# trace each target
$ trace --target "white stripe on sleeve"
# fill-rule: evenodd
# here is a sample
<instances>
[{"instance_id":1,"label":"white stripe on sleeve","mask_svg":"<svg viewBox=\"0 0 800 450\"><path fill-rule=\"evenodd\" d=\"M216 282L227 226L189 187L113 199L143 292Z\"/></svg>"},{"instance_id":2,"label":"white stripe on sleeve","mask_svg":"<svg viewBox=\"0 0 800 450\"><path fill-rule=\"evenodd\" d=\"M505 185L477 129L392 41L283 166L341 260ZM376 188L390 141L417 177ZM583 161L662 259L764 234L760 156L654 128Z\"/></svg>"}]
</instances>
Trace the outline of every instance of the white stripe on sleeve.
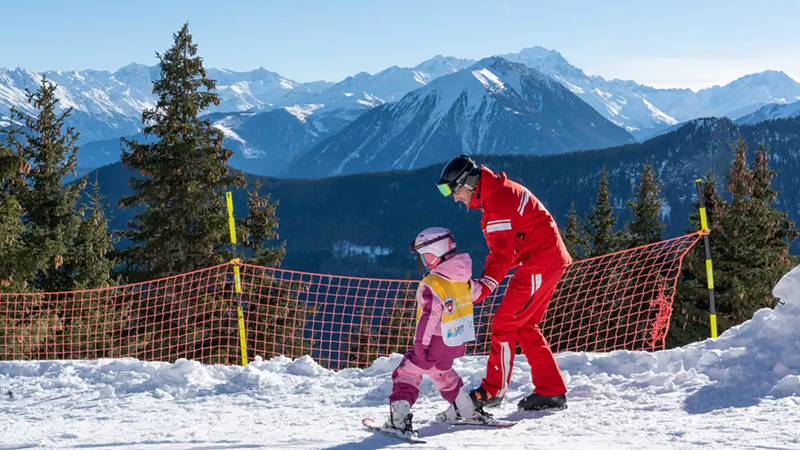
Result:
<instances>
[{"instance_id":1,"label":"white stripe on sleeve","mask_svg":"<svg viewBox=\"0 0 800 450\"><path fill-rule=\"evenodd\" d=\"M487 225L486 230L487 233L498 231L507 230L511 230L512 228L510 222L506 222L504 223L499 223L495 224Z\"/></svg>"},{"instance_id":2,"label":"white stripe on sleeve","mask_svg":"<svg viewBox=\"0 0 800 450\"><path fill-rule=\"evenodd\" d=\"M522 216L524 212L524 209L528 202L530 197L530 192L526 189L525 189L520 200L520 205L518 208L518 213Z\"/></svg>"}]
</instances>

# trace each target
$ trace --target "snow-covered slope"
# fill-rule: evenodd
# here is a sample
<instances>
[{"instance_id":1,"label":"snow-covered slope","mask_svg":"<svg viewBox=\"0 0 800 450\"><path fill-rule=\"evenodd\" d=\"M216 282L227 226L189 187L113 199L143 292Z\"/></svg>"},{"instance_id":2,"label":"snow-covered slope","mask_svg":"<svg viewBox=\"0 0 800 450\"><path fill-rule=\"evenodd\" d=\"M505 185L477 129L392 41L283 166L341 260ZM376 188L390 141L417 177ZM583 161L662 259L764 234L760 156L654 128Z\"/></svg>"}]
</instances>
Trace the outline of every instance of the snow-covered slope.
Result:
<instances>
[{"instance_id":1,"label":"snow-covered slope","mask_svg":"<svg viewBox=\"0 0 800 450\"><path fill-rule=\"evenodd\" d=\"M157 103L152 91L152 81L159 77L159 67L133 63L114 72L93 70L73 71L46 71L44 75L59 86L58 95L62 107L70 107L100 116L116 114L137 118L145 108L151 108ZM221 103L215 111L237 111L266 107L289 91L303 85L261 68L247 72L239 72L210 68L207 72L208 77L216 80ZM30 109L24 100L24 88L34 89L40 85L41 75L22 69L11 70L0 68L0 107L5 108L12 106ZM327 88L326 84L308 84L319 89Z\"/></svg>"},{"instance_id":2,"label":"snow-covered slope","mask_svg":"<svg viewBox=\"0 0 800 450\"><path fill-rule=\"evenodd\" d=\"M289 163L308 149L340 130L350 122L335 111L318 113L314 111L321 105L304 105L302 106L285 107L257 113L215 113L204 117L212 122L215 127L224 133L226 146L235 152L229 165L246 172L261 175L276 176L283 172Z\"/></svg>"},{"instance_id":3,"label":"snow-covered slope","mask_svg":"<svg viewBox=\"0 0 800 450\"><path fill-rule=\"evenodd\" d=\"M486 59L464 70L438 78L429 84L406 95L400 101L372 109L330 139L313 148L289 167L287 175L295 177L318 177L360 172L415 168L442 161L459 154L551 154L574 150L599 148L631 142L632 136L605 119L561 84L533 69L496 57Z\"/></svg>"},{"instance_id":4,"label":"snow-covered slope","mask_svg":"<svg viewBox=\"0 0 800 450\"><path fill-rule=\"evenodd\" d=\"M104 139L137 132L141 121L135 116L141 114L141 109L150 104L139 96L140 100L134 100L131 88L126 91L109 89L117 84L109 72L87 70L80 72L74 71L70 72L52 71L46 73L47 79L59 85L56 92L59 99L59 108L73 108L73 114L67 121L67 126L74 126L80 133L80 142L89 142L93 140ZM27 102L26 90L35 91L41 86L41 75L21 69L11 70L0 68L0 121L6 121L12 107L24 113L32 113L34 109L33 105Z\"/></svg>"},{"instance_id":5,"label":"snow-covered slope","mask_svg":"<svg viewBox=\"0 0 800 450\"><path fill-rule=\"evenodd\" d=\"M130 64L114 72L90 70L76 71L49 71L44 73L48 80L58 85L57 94L60 108L74 107L72 123L81 134L83 142L134 134L141 129L141 114L144 109L154 107L157 100L152 91L152 81L159 76L158 66L147 66L139 64ZM208 111L237 111L272 108L275 101L289 91L295 89L315 92L329 87L329 83L320 82L300 84L262 68L247 72L236 72L212 68L207 70L210 78L217 80L217 90L221 100L220 105ZM8 116L9 108L14 107L28 113L33 111L32 105L26 103L25 88L34 91L41 85L41 75L22 69L11 70L0 68L0 120Z\"/></svg>"},{"instance_id":6,"label":"snow-covered slope","mask_svg":"<svg viewBox=\"0 0 800 450\"><path fill-rule=\"evenodd\" d=\"M787 104L770 104L762 107L756 111L740 118L735 121L736 123L745 124L752 124L768 120L800 116L800 101Z\"/></svg>"},{"instance_id":7,"label":"snow-covered slope","mask_svg":"<svg viewBox=\"0 0 800 450\"><path fill-rule=\"evenodd\" d=\"M78 448L195 449L230 448L288 449L374 449L407 444L363 430L359 423L364 416L382 420L388 412L387 400L391 390L391 371L400 363L401 355L378 359L369 369L323 370L307 356L293 361L284 357L254 361L245 368L202 364L182 359L173 364L124 359L91 361L0 361L0 448L44 449ZM774 292L785 304L757 312L753 319L714 339L672 350L649 353L620 351L604 354L566 353L556 356L569 390L569 409L556 413L518 413L514 404L531 389L529 367L523 355L517 356L507 401L492 411L496 417L520 421L514 428L499 430L470 427L450 427L432 422L435 414L447 407L428 378L423 380L420 399L414 407L416 429L428 443L425 448L644 449L716 450L736 448L800 449L800 327L800 267L780 281ZM456 361L455 369L470 387L478 384L485 371L486 357L466 357Z\"/></svg>"},{"instance_id":8,"label":"snow-covered slope","mask_svg":"<svg viewBox=\"0 0 800 450\"><path fill-rule=\"evenodd\" d=\"M314 104L304 107L289 107L257 112L243 112L213 113L203 117L224 134L224 145L233 151L233 155L229 163L232 167L249 173L267 176L276 176L286 168L287 164L304 151L346 126L350 122L341 119L334 114L312 114ZM120 141L118 137L90 142L81 146L78 155L78 167L99 167L120 161ZM125 137L142 142L152 142L154 138L145 139L144 134L139 133Z\"/></svg>"}]
</instances>

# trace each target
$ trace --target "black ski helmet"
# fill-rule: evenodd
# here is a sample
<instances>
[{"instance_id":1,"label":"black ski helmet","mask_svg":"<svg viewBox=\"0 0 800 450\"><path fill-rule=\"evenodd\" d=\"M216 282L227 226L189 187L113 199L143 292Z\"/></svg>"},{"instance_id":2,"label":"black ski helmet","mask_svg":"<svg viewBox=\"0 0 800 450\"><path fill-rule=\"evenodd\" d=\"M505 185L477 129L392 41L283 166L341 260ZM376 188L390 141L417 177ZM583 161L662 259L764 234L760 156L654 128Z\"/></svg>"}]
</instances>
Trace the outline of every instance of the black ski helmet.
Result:
<instances>
[{"instance_id":1,"label":"black ski helmet","mask_svg":"<svg viewBox=\"0 0 800 450\"><path fill-rule=\"evenodd\" d=\"M452 159L445 165L440 178L437 183L437 187L443 195L447 197L451 195L463 186L474 192L477 187L481 171L480 166L471 158L465 155L461 155Z\"/></svg>"}]
</instances>

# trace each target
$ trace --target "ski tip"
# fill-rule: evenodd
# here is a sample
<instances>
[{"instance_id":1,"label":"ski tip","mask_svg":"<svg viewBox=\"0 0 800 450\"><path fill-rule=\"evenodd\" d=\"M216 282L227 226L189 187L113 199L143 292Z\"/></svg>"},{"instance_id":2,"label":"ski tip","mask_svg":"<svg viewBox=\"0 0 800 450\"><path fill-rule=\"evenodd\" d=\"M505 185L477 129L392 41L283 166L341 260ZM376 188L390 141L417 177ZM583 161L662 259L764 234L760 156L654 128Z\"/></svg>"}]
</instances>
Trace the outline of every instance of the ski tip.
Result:
<instances>
[{"instance_id":1,"label":"ski tip","mask_svg":"<svg viewBox=\"0 0 800 450\"><path fill-rule=\"evenodd\" d=\"M375 425L375 423L374 419L370 418L363 418L362 420L362 424L365 426L370 426Z\"/></svg>"}]
</instances>

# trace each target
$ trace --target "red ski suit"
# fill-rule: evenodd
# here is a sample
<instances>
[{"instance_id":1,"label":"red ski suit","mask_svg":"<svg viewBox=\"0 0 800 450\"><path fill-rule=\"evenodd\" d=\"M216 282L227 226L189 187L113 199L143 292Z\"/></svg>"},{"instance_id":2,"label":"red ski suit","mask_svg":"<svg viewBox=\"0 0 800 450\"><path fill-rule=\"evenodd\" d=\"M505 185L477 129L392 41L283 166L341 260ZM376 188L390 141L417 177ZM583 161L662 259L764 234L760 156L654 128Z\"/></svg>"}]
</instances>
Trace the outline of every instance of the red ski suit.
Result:
<instances>
[{"instance_id":1,"label":"red ski suit","mask_svg":"<svg viewBox=\"0 0 800 450\"><path fill-rule=\"evenodd\" d=\"M572 260L562 240L554 219L538 199L523 186L507 179L505 173L496 174L482 165L479 185L469 207L483 210L482 227L490 253L487 257L481 282L495 290L510 269L517 268L497 309L492 320L491 348L486 375L481 384L489 394L504 396L508 390L517 342L529 361L535 393L551 396L567 393L566 387L552 352L538 325L543 318L561 275Z\"/></svg>"}]
</instances>

